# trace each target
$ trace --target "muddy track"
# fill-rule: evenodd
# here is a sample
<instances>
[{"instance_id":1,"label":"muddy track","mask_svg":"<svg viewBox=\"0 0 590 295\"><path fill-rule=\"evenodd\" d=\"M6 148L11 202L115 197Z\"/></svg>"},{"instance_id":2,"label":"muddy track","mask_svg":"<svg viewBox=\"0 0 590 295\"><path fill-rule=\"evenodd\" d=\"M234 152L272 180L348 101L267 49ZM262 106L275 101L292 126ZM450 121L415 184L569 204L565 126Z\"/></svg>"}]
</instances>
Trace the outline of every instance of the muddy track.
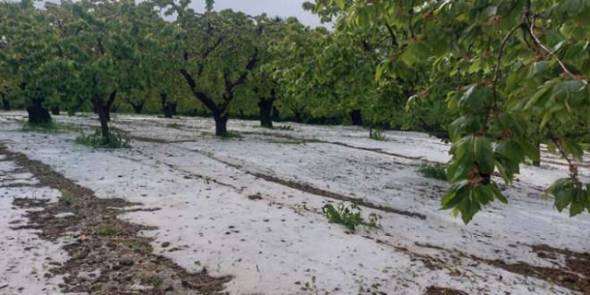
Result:
<instances>
[{"instance_id":1,"label":"muddy track","mask_svg":"<svg viewBox=\"0 0 590 295\"><path fill-rule=\"evenodd\" d=\"M431 287L428 287L425 293L425 295L467 295L467 293L462 291L449 288L438 287L434 286L429 286Z\"/></svg>"},{"instance_id":2,"label":"muddy track","mask_svg":"<svg viewBox=\"0 0 590 295\"><path fill-rule=\"evenodd\" d=\"M419 157L415 157L384 151L378 148L373 148L361 147L340 142L332 141L328 141L312 138L304 138L283 134L279 134L267 132L249 131L241 131L240 134L251 135L257 135L290 140L296 143L305 144L316 143L334 145L352 149L365 151L407 160L430 164L442 164L444 163L429 160ZM146 137L138 136L131 136L131 138L136 140L171 144L174 143L181 143L197 141L199 139L171 140L166 140ZM208 131L204 131L200 128L192 127L186 127L179 130L188 131L193 130L201 132L203 134L214 136L214 134ZM419 164L402 162L394 162L396 163L411 166L419 166ZM82 126L95 128L99 125L83 124L77 124ZM167 124L155 124L162 128L166 128ZM125 130L113 127L115 129L126 132Z\"/></svg>"},{"instance_id":3,"label":"muddy track","mask_svg":"<svg viewBox=\"0 0 590 295\"><path fill-rule=\"evenodd\" d=\"M206 153L198 150L192 150L198 152L226 165L258 178L307 193L339 201L344 201L354 203L360 206L386 212L424 220L426 219L426 215L418 213L407 211L369 202L361 198L357 198L322 189L312 186L308 184L286 179L271 175L258 172L254 172L244 169L241 165L237 165L216 157L210 153Z\"/></svg>"},{"instance_id":4,"label":"muddy track","mask_svg":"<svg viewBox=\"0 0 590 295\"><path fill-rule=\"evenodd\" d=\"M420 213L407 211L369 202L361 198L357 198L318 188L315 187L308 184L286 179L271 175L258 172L254 172L246 169L242 166L222 159L209 152L205 152L197 149L190 149L179 147L178 148L201 154L209 158L235 169L252 176L274 183L294 189L307 193L335 200L342 201L351 202L363 207L369 208L381 211L405 216L425 220L426 216ZM157 139L133 136L132 139L151 143L164 144L170 144L170 142Z\"/></svg>"},{"instance_id":5,"label":"muddy track","mask_svg":"<svg viewBox=\"0 0 590 295\"><path fill-rule=\"evenodd\" d=\"M455 249L452 250L441 247L435 245L416 243L416 246L421 247L434 249L446 252L453 256L462 258L485 264L527 277L532 277L558 285L571 290L580 292L583 294L590 294L590 253L580 253L565 249L558 249L545 245L538 245L530 246L531 252L535 254L540 258L554 263L555 267L549 267L537 266L522 262L511 263L498 259L488 259L465 253ZM564 265L558 262L563 257Z\"/></svg>"},{"instance_id":6,"label":"muddy track","mask_svg":"<svg viewBox=\"0 0 590 295\"><path fill-rule=\"evenodd\" d=\"M239 133L243 134L260 135L270 137L274 137L291 140L299 142L303 144L308 143L312 143L329 144L352 149L365 151L393 157L407 160L416 161L423 163L438 164L443 164L441 163L432 161L424 159L421 157L417 157L407 156L400 154L383 151L382 149L376 148L369 148L352 145L341 142L320 140L321 139L308 139L282 134L275 134L267 132L244 131ZM405 165L410 166L419 166L413 163L409 163L395 162L396 163Z\"/></svg>"},{"instance_id":7,"label":"muddy track","mask_svg":"<svg viewBox=\"0 0 590 295\"><path fill-rule=\"evenodd\" d=\"M62 196L58 202L50 203L46 201L22 198L14 200L13 205L22 208L43 208L39 210L32 210L25 213L29 223L22 228L32 228L40 230L39 237L52 241L65 238L72 242L63 247L70 257L66 262L55 266L48 275L64 275L64 284L60 286L64 292L86 292L94 294L221 294L224 286L232 277L212 277L204 270L197 273L190 273L167 258L155 254L151 245L152 239L140 236L139 231L154 229L122 220L118 217L128 206L137 205L121 199L98 199L93 191L78 185L39 161L31 160L21 153L12 152L0 144L0 155L6 155L5 160L12 161L35 176L43 186L50 187L59 190ZM56 217L61 213L70 213L65 217Z\"/></svg>"}]
</instances>

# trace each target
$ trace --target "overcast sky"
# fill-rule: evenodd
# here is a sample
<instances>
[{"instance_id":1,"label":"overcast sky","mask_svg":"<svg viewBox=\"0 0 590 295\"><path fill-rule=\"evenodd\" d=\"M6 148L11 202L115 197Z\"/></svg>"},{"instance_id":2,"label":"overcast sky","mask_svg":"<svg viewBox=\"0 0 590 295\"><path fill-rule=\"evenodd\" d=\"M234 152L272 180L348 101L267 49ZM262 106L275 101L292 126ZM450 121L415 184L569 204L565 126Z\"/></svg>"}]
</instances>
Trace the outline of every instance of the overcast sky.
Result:
<instances>
[{"instance_id":1,"label":"overcast sky","mask_svg":"<svg viewBox=\"0 0 590 295\"><path fill-rule=\"evenodd\" d=\"M251 15L258 15L262 13L267 13L270 17L279 16L284 18L292 16L297 17L303 24L315 27L321 25L319 18L311 13L303 9L302 5L305 0L215 0L215 4L214 9L217 10L229 9L238 10ZM191 6L200 12L204 12L205 0L191 0ZM59 3L59 0L41 0L41 2L36 2L37 7L43 7L44 3L49 2Z\"/></svg>"},{"instance_id":2,"label":"overcast sky","mask_svg":"<svg viewBox=\"0 0 590 295\"><path fill-rule=\"evenodd\" d=\"M302 9L302 3L306 0L215 0L215 10L221 10L230 8L234 10L238 10L251 15L257 15L264 12L271 16L287 17L292 16L296 17L303 23L310 26L317 26L321 24L318 17ZM198 11L204 11L204 6L205 0L192 0L192 6Z\"/></svg>"}]
</instances>

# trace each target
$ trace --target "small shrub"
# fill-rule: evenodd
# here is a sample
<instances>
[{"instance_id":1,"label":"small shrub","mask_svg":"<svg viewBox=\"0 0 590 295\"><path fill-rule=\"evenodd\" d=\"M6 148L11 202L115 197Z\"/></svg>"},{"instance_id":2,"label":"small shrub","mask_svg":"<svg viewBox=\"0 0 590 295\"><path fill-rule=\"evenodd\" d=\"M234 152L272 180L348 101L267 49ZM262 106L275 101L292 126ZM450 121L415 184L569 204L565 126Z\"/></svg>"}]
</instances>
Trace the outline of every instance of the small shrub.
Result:
<instances>
[{"instance_id":1,"label":"small shrub","mask_svg":"<svg viewBox=\"0 0 590 295\"><path fill-rule=\"evenodd\" d=\"M447 178L446 165L438 164L431 165L427 164L423 164L425 165L421 165L418 169L418 172L424 176L424 177L447 181Z\"/></svg>"},{"instance_id":2,"label":"small shrub","mask_svg":"<svg viewBox=\"0 0 590 295\"><path fill-rule=\"evenodd\" d=\"M376 214L377 213L371 213L369 216L368 221L365 225L372 228L381 228L381 216Z\"/></svg>"},{"instance_id":3,"label":"small shrub","mask_svg":"<svg viewBox=\"0 0 590 295\"><path fill-rule=\"evenodd\" d=\"M311 281L306 282L305 281L304 286L301 287L301 290L309 294L319 294L318 289L316 285L316 277L314 276L312 276Z\"/></svg>"},{"instance_id":4,"label":"small shrub","mask_svg":"<svg viewBox=\"0 0 590 295\"><path fill-rule=\"evenodd\" d=\"M336 206L329 204L325 205L322 209L329 222L334 223L341 224L348 228L349 230L354 232L358 226L363 225L374 228L380 228L380 217L375 214L370 214L368 222L363 219L361 215L361 210L357 205L353 204L348 205L341 203Z\"/></svg>"},{"instance_id":5,"label":"small shrub","mask_svg":"<svg viewBox=\"0 0 590 295\"><path fill-rule=\"evenodd\" d=\"M61 195L58 200L59 203L65 205L63 206L71 207L77 204L78 202L78 200L71 192L67 191L61 191Z\"/></svg>"},{"instance_id":6,"label":"small shrub","mask_svg":"<svg viewBox=\"0 0 590 295\"><path fill-rule=\"evenodd\" d=\"M371 127L370 132L369 136L370 138L371 139L381 141L385 141L386 139L382 132L382 130L378 129L372 129Z\"/></svg>"},{"instance_id":7,"label":"small shrub","mask_svg":"<svg viewBox=\"0 0 590 295\"><path fill-rule=\"evenodd\" d=\"M116 228L112 225L107 223L101 223L103 224L99 224L96 229L96 233L101 236L111 236L116 234L117 232Z\"/></svg>"},{"instance_id":8,"label":"small shrub","mask_svg":"<svg viewBox=\"0 0 590 295\"><path fill-rule=\"evenodd\" d=\"M102 136L100 130L96 130L94 133L87 135L83 133L75 140L76 143L97 148L109 148L113 149L118 148L130 148L129 139L123 132L117 131L111 131L107 141Z\"/></svg>"}]
</instances>

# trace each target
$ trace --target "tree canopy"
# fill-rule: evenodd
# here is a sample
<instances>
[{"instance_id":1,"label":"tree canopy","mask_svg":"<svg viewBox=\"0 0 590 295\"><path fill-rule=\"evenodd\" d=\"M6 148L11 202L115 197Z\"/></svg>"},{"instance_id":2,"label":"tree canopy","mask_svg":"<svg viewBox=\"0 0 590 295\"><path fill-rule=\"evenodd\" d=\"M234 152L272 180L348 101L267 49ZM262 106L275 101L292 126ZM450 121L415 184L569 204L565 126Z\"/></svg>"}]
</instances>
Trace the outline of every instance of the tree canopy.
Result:
<instances>
[{"instance_id":1,"label":"tree canopy","mask_svg":"<svg viewBox=\"0 0 590 295\"><path fill-rule=\"evenodd\" d=\"M511 183L521 164L527 160L536 161L539 157L538 143L543 143L560 154L569 164L570 176L558 181L547 190L555 197L555 204L558 211L568 207L572 216L590 209L590 185L580 182L576 160L581 160L588 137L590 118L590 91L587 80L590 68L590 58L588 48L590 13L590 2L573 0L559 1L533 0L477 1L367 1L319 0L308 6L325 19L338 19L338 29L352 33L369 31L389 38L391 44L380 47L381 62L375 69L377 80L413 81L417 70L426 69L428 76L418 84L408 102L412 105L433 96L438 97L445 93L448 108L458 114L449 126L449 134L453 143L451 151L453 157L448 170L448 176L453 185L442 201L443 207L461 214L465 222L469 222L477 211L493 200L508 201L492 177L497 174L507 183Z\"/></svg>"}]
</instances>

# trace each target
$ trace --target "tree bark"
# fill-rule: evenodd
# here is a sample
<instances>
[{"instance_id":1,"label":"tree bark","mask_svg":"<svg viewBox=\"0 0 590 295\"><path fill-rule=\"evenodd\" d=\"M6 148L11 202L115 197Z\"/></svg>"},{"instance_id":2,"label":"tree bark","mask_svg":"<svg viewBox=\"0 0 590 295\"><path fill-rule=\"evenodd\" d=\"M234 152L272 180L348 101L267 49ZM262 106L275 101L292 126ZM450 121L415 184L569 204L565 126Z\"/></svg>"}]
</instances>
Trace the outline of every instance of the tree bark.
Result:
<instances>
[{"instance_id":1,"label":"tree bark","mask_svg":"<svg viewBox=\"0 0 590 295\"><path fill-rule=\"evenodd\" d=\"M272 99L261 98L258 103L260 116L260 122L262 127L269 128L273 128L272 116L273 110L273 104L274 100Z\"/></svg>"},{"instance_id":2,"label":"tree bark","mask_svg":"<svg viewBox=\"0 0 590 295\"><path fill-rule=\"evenodd\" d=\"M92 99L95 111L98 115L101 127L101 134L104 143L108 143L110 140L110 132L108 124L110 120L111 116L110 117L111 108L116 98L117 92L115 89L110 95L107 101L105 103L99 96Z\"/></svg>"},{"instance_id":3,"label":"tree bark","mask_svg":"<svg viewBox=\"0 0 590 295\"><path fill-rule=\"evenodd\" d=\"M160 93L162 112L166 118L171 118L176 115L176 113L177 103L168 101L168 98L167 93L161 92L163 93Z\"/></svg>"},{"instance_id":4,"label":"tree bark","mask_svg":"<svg viewBox=\"0 0 590 295\"><path fill-rule=\"evenodd\" d=\"M101 106L98 112L99 119L101 127L101 134L104 143L108 143L110 140L110 132L109 128L108 123L110 119L109 111L106 106Z\"/></svg>"},{"instance_id":5,"label":"tree bark","mask_svg":"<svg viewBox=\"0 0 590 295\"><path fill-rule=\"evenodd\" d=\"M37 99L32 101L31 105L28 106L26 110L27 110L28 114L28 122L32 124L42 124L51 122L51 116L48 110L45 108L43 106L40 99Z\"/></svg>"},{"instance_id":6,"label":"tree bark","mask_svg":"<svg viewBox=\"0 0 590 295\"><path fill-rule=\"evenodd\" d=\"M3 110L8 111L12 110L11 109L10 101L7 99L4 93L2 93L2 106Z\"/></svg>"},{"instance_id":7,"label":"tree bark","mask_svg":"<svg viewBox=\"0 0 590 295\"><path fill-rule=\"evenodd\" d=\"M350 112L351 120L353 126L363 126L363 124L362 113L360 109L357 109Z\"/></svg>"},{"instance_id":8,"label":"tree bark","mask_svg":"<svg viewBox=\"0 0 590 295\"><path fill-rule=\"evenodd\" d=\"M214 114L215 126L215 135L221 137L223 137L227 135L227 125L228 117L225 113L224 115L218 114Z\"/></svg>"}]
</instances>

